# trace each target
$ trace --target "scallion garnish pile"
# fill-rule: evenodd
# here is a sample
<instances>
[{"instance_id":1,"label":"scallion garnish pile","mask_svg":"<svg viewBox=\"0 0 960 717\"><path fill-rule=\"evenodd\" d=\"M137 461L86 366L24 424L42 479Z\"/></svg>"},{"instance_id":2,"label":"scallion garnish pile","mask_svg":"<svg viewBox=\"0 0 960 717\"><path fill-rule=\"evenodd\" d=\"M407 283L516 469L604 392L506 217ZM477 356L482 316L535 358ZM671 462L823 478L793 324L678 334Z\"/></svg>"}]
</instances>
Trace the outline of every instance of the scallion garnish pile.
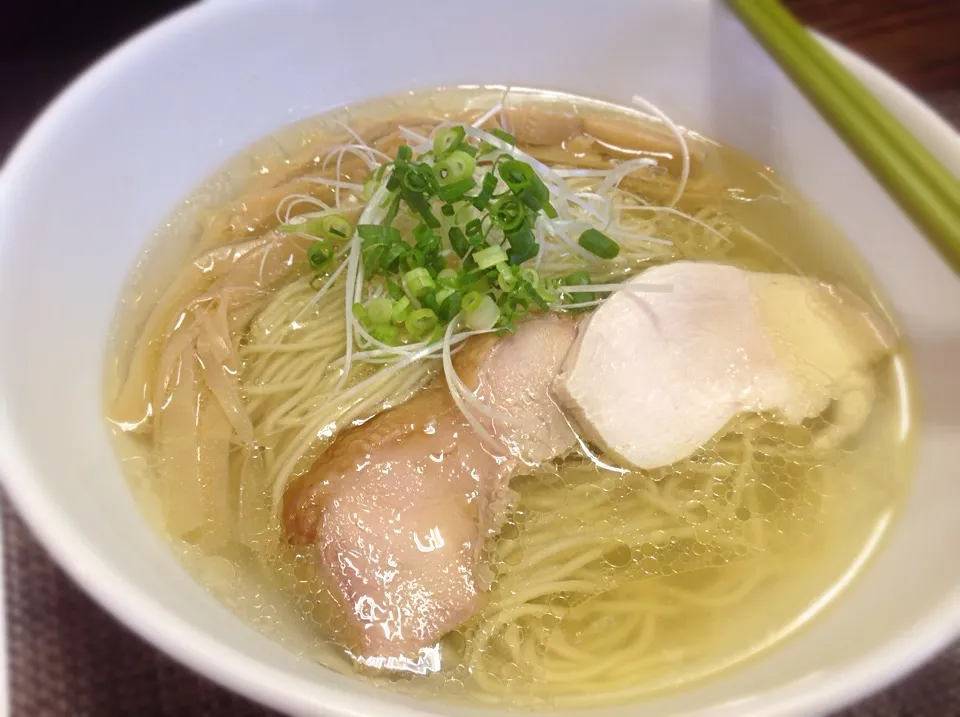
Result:
<instances>
[{"instance_id":1,"label":"scallion garnish pile","mask_svg":"<svg viewBox=\"0 0 960 717\"><path fill-rule=\"evenodd\" d=\"M441 341L446 326L457 316L464 327L474 332L495 329L512 331L517 321L530 311L574 309L596 300L594 292L567 289L591 284L585 270L562 277L542 276L536 268L545 235L560 213L551 201L551 191L531 161L524 161L512 135L497 129L489 132L461 124L439 129L420 152L401 144L393 161L382 164L365 189L370 201L354 231L341 215L327 216L291 227L320 238L307 254L312 270L323 274L347 237L359 243L360 282L382 281L382 293L352 304L353 317L374 341L388 346ZM620 245L594 227L580 232L578 246L600 260L618 256Z\"/></svg>"}]
</instances>

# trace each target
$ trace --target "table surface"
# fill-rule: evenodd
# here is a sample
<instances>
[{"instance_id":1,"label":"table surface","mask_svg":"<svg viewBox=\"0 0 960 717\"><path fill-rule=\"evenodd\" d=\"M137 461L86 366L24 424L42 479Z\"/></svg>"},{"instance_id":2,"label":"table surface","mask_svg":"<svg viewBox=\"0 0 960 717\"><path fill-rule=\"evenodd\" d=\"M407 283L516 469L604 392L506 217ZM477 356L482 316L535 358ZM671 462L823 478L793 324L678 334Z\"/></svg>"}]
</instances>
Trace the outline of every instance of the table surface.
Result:
<instances>
[{"instance_id":1,"label":"table surface","mask_svg":"<svg viewBox=\"0 0 960 717\"><path fill-rule=\"evenodd\" d=\"M209 716L268 717L271 713L221 689L182 668L125 630L81 593L44 554L7 502L3 499L4 581L6 586L11 706L14 715L47 716L146 714L167 717ZM49 2L0 4L0 158L4 155L18 134L63 83L113 43L143 23L181 3L171 0L147 0L128 4L120 15L111 6L53 0L53 13ZM870 59L923 96L934 107L960 128L960 0L785 0L802 20ZM845 717L960 716L960 647L955 647L902 683L843 713ZM53 15L59 19L52 27L48 20Z\"/></svg>"}]
</instances>

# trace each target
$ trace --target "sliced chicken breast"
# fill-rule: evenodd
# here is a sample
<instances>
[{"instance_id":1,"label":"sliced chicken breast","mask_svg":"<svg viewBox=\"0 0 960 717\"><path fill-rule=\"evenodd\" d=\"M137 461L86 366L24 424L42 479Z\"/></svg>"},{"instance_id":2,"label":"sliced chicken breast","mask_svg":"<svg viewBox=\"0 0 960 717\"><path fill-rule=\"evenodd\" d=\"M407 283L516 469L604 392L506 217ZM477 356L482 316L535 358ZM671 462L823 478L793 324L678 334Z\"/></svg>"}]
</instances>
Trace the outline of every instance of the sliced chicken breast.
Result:
<instances>
[{"instance_id":1,"label":"sliced chicken breast","mask_svg":"<svg viewBox=\"0 0 960 717\"><path fill-rule=\"evenodd\" d=\"M621 291L610 298L580 327L579 336L553 386L557 398L586 436L626 463L639 468L656 468L688 457L740 412L770 411L793 423L823 413L833 401L854 400L838 412L846 423L829 438L834 442L857 430L866 418L872 403L872 374L865 369L891 348L892 341L873 312L856 298L804 277L750 272L730 266L704 262L678 262L651 268L632 281L671 284L672 292L643 294Z\"/></svg>"},{"instance_id":2,"label":"sliced chicken breast","mask_svg":"<svg viewBox=\"0 0 960 717\"><path fill-rule=\"evenodd\" d=\"M502 523L509 501L509 478L522 461L507 451L493 456L456 407L445 386L438 386L342 435L308 473L293 483L285 496L283 521L291 542L316 545L321 574L353 628L348 639L359 661L410 659L474 613L486 582L478 569L483 540ZM456 357L457 374L472 388L479 384L478 395L507 415L509 420L493 422L493 434L525 460L550 458L571 448L575 438L547 392L575 336L572 323L550 317L523 323L514 335L501 340L475 337Z\"/></svg>"},{"instance_id":3,"label":"sliced chicken breast","mask_svg":"<svg viewBox=\"0 0 960 717\"><path fill-rule=\"evenodd\" d=\"M576 336L576 324L568 319L548 315L522 324L515 334L494 346L480 366L478 394L485 402L510 416L510 421L493 421L494 431L510 453L524 462L534 466L565 452L573 446L575 437L564 415L555 404L551 394L551 387Z\"/></svg>"}]
</instances>

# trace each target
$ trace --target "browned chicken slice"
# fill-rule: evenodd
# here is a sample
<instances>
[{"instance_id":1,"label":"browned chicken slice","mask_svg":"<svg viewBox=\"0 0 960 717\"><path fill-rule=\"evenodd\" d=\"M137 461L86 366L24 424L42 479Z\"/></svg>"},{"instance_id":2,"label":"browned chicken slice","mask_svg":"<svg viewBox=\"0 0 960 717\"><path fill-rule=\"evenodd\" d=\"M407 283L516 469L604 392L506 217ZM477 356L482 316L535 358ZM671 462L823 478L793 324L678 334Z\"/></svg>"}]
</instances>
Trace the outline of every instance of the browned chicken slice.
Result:
<instances>
[{"instance_id":1,"label":"browned chicken slice","mask_svg":"<svg viewBox=\"0 0 960 717\"><path fill-rule=\"evenodd\" d=\"M458 410L444 385L428 389L404 404L344 433L306 475L292 484L284 498L284 524L291 542L316 545L321 574L353 628L347 640L355 655L368 664L377 664L377 658L415 658L419 649L430 645L473 614L485 585L477 572L484 537L500 527L507 503L509 477L521 463L514 455L493 456ZM575 336L573 323L550 317L524 322L514 335L501 340L488 337L473 338L456 357L457 372L469 387L481 386L479 395L512 418L492 430L525 459L545 460L569 449L575 438L549 395L548 388Z\"/></svg>"},{"instance_id":2,"label":"browned chicken slice","mask_svg":"<svg viewBox=\"0 0 960 717\"><path fill-rule=\"evenodd\" d=\"M575 438L567 420L554 403L550 393L553 377L557 375L577 333L576 324L568 320L549 315L521 325L515 334L493 346L480 365L478 394L488 403L511 417L511 421L494 421L494 431L512 455L529 464L538 464L566 451L573 445Z\"/></svg>"}]
</instances>

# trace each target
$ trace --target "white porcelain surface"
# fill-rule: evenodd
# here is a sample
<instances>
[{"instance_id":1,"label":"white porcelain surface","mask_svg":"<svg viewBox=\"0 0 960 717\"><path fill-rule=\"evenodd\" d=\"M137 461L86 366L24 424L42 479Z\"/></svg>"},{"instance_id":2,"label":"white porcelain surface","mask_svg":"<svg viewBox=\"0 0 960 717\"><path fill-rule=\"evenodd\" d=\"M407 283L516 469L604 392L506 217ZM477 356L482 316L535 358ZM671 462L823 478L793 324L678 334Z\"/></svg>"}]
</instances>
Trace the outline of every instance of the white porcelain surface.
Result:
<instances>
[{"instance_id":1,"label":"white porcelain surface","mask_svg":"<svg viewBox=\"0 0 960 717\"><path fill-rule=\"evenodd\" d=\"M779 170L842 227L881 281L914 349L923 421L916 485L879 558L826 615L783 647L724 677L674 696L608 711L603 715L794 715L809 717L879 688L933 654L960 632L960 542L958 452L960 429L960 283L720 3L703 0L595 0L589 4L570 0L404 3L382 1L238 0L203 4L181 13L123 46L77 81L38 121L13 154L0 179L0 457L5 486L44 544L79 583L129 626L185 663L239 692L294 714L357 715L495 714L411 700L382 692L297 659L238 621L191 580L140 518L120 474L101 417L100 385L108 328L123 280L146 239L177 201L235 151L284 124L331 107L403 89L462 83L515 84L560 89L625 103L638 92L661 106L680 123L748 151ZM960 138L909 94L863 61L838 52L954 171L960 175Z\"/></svg>"}]
</instances>

